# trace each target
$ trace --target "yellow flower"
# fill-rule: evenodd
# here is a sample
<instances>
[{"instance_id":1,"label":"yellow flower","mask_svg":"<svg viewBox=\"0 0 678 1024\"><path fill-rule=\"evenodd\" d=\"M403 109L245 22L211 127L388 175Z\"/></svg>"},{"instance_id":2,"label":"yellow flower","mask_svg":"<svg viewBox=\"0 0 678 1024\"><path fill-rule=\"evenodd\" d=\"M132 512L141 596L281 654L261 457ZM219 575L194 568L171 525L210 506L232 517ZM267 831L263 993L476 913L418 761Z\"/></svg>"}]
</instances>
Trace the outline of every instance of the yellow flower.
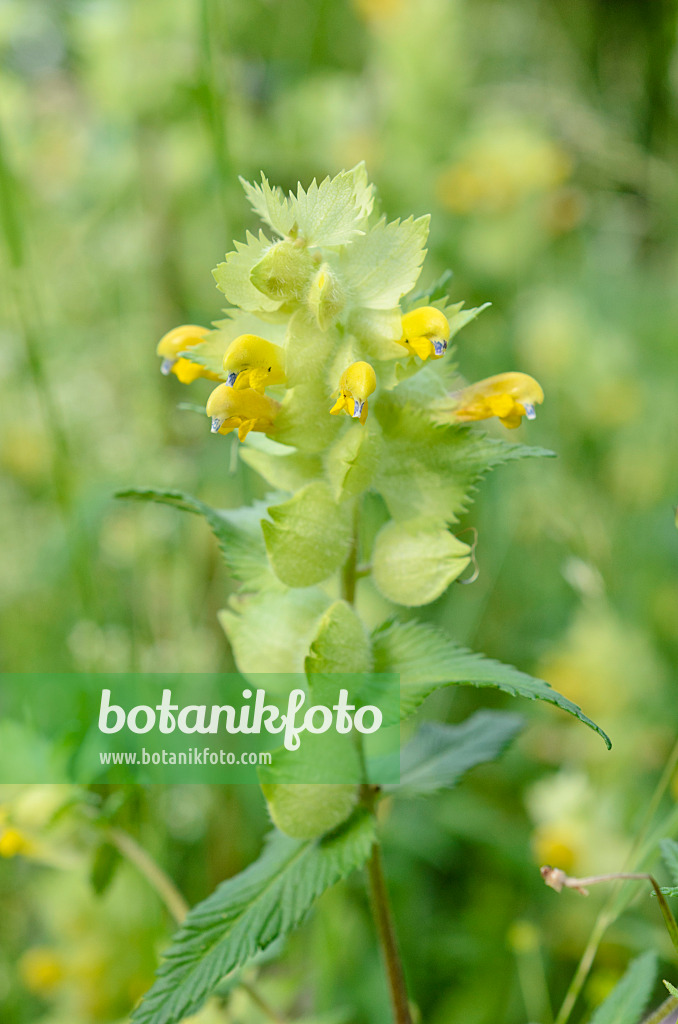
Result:
<instances>
[{"instance_id":1,"label":"yellow flower","mask_svg":"<svg viewBox=\"0 0 678 1024\"><path fill-rule=\"evenodd\" d=\"M352 417L360 420L361 424L365 423L368 413L368 396L373 393L376 387L376 376L374 370L370 364L361 360L350 365L341 376L339 387L339 397L330 412L333 416L345 412Z\"/></svg>"},{"instance_id":2,"label":"yellow flower","mask_svg":"<svg viewBox=\"0 0 678 1024\"><path fill-rule=\"evenodd\" d=\"M535 405L542 403L544 396L542 388L536 380L528 375L517 372L509 372L486 378L451 395L452 407L446 402L437 406L438 418L447 421L451 420L463 423L498 417L501 423L508 428L514 428L519 426L524 415L531 420L536 416Z\"/></svg>"},{"instance_id":3,"label":"yellow flower","mask_svg":"<svg viewBox=\"0 0 678 1024\"><path fill-rule=\"evenodd\" d=\"M227 434L237 428L239 440L243 441L251 430L265 432L271 430L280 407L279 403L269 397L250 388L237 390L223 382L209 396L206 407L207 415L211 417L212 422L211 429L213 433Z\"/></svg>"},{"instance_id":4,"label":"yellow flower","mask_svg":"<svg viewBox=\"0 0 678 1024\"><path fill-rule=\"evenodd\" d=\"M185 358L181 358L181 353L201 343L209 332L208 328L195 325L183 325L173 329L163 336L157 346L157 354L162 357L161 372L165 375L172 373L183 383L191 383L199 377L203 377L214 380L219 380L217 376L204 367Z\"/></svg>"},{"instance_id":5,"label":"yellow flower","mask_svg":"<svg viewBox=\"0 0 678 1024\"><path fill-rule=\"evenodd\" d=\"M25 952L19 962L19 971L23 981L28 990L39 995L48 995L60 986L65 976L63 960L57 952L48 947L33 947Z\"/></svg>"},{"instance_id":6,"label":"yellow flower","mask_svg":"<svg viewBox=\"0 0 678 1024\"><path fill-rule=\"evenodd\" d=\"M227 385L239 389L251 388L262 393L267 386L286 383L282 359L283 353L281 348L262 338L251 334L243 334L232 341L224 356L223 363L224 370L227 374Z\"/></svg>"},{"instance_id":7,"label":"yellow flower","mask_svg":"<svg viewBox=\"0 0 678 1024\"><path fill-rule=\"evenodd\" d=\"M450 334L450 328L448 320L440 310L434 307L428 306L413 310L404 315L402 319L402 326L403 334L399 343L405 347L410 353L418 355L422 360L442 358L447 348Z\"/></svg>"},{"instance_id":8,"label":"yellow flower","mask_svg":"<svg viewBox=\"0 0 678 1024\"><path fill-rule=\"evenodd\" d=\"M6 827L0 835L0 856L6 858L11 858L19 854L25 853L29 851L32 845L25 835L20 830L13 827Z\"/></svg>"}]
</instances>

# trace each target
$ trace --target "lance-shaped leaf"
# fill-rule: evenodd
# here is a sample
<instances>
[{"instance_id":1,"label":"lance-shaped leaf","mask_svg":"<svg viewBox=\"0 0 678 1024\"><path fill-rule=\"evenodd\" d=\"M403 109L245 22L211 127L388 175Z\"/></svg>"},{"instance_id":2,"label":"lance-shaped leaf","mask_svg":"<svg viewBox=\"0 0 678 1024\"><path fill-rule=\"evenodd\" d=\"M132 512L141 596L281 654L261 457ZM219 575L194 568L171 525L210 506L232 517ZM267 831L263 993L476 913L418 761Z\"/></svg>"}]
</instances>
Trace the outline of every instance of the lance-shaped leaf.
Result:
<instances>
[{"instance_id":1,"label":"lance-shaped leaf","mask_svg":"<svg viewBox=\"0 0 678 1024\"><path fill-rule=\"evenodd\" d=\"M262 526L266 546L271 564L278 578L289 587L306 587L326 579L345 561L353 540L353 504L348 502L337 504L327 483L317 481L306 486L287 502L269 507L268 512L272 521L264 520Z\"/></svg>"},{"instance_id":2,"label":"lance-shaped leaf","mask_svg":"<svg viewBox=\"0 0 678 1024\"><path fill-rule=\"evenodd\" d=\"M340 829L319 840L305 842L289 838L277 832L270 838L261 857L241 874L221 884L212 895L191 910L166 953L155 982L131 1018L135 1024L176 1024L197 1011L225 975L242 965L281 936L286 935L301 922L318 897L327 889L367 861L374 839L373 817L360 810Z\"/></svg>"},{"instance_id":3,"label":"lance-shaped leaf","mask_svg":"<svg viewBox=\"0 0 678 1024\"><path fill-rule=\"evenodd\" d=\"M411 520L404 523L388 522L377 535L372 556L372 575L375 584L382 594L390 600L405 606L417 606L430 603L442 594L449 584L463 572L470 560L470 547L460 541L443 526L425 521Z\"/></svg>"},{"instance_id":4,"label":"lance-shaped leaf","mask_svg":"<svg viewBox=\"0 0 678 1024\"><path fill-rule=\"evenodd\" d=\"M119 498L163 504L201 516L205 519L215 535L227 566L234 577L249 584L262 585L271 577L260 527L261 516L266 507L263 501L248 507L237 509L216 509L194 497L178 490L131 489L115 494Z\"/></svg>"},{"instance_id":5,"label":"lance-shaped leaf","mask_svg":"<svg viewBox=\"0 0 678 1024\"><path fill-rule=\"evenodd\" d=\"M577 705L553 689L547 682L530 676L513 667L484 657L457 645L438 630L427 624L412 621L405 623L387 623L373 633L374 672L399 672L401 682L401 712L403 719L411 714L429 694L447 685L468 685L497 688L512 695L542 700L555 705L577 718L599 734L609 748L612 744L603 730L584 714Z\"/></svg>"},{"instance_id":6,"label":"lance-shaped leaf","mask_svg":"<svg viewBox=\"0 0 678 1024\"><path fill-rule=\"evenodd\" d=\"M399 784L388 787L401 795L414 795L431 793L441 789L453 787L465 772L477 765L495 759L512 740L520 729L524 721L519 715L498 711L479 711L458 726L434 722L424 722L413 738L401 751L401 776Z\"/></svg>"},{"instance_id":7,"label":"lance-shaped leaf","mask_svg":"<svg viewBox=\"0 0 678 1024\"><path fill-rule=\"evenodd\" d=\"M227 254L224 262L218 265L212 272L218 287L232 304L248 312L266 311L276 311L279 307L281 302L260 292L251 281L251 271L271 248L272 243L260 230L258 238L248 231L246 244L235 241L235 250Z\"/></svg>"},{"instance_id":8,"label":"lance-shaped leaf","mask_svg":"<svg viewBox=\"0 0 678 1024\"><path fill-rule=\"evenodd\" d=\"M352 297L354 305L374 309L389 310L398 305L400 300L416 283L426 251L425 247L428 234L430 218L425 216L415 220L411 217L402 222L398 221L387 223L385 219L380 220L368 233L360 237L343 253L340 265L342 280L348 294Z\"/></svg>"},{"instance_id":9,"label":"lance-shaped leaf","mask_svg":"<svg viewBox=\"0 0 678 1024\"><path fill-rule=\"evenodd\" d=\"M371 643L360 618L345 600L335 601L327 610L320 622L305 662L306 673L354 673L369 672L372 666Z\"/></svg>"},{"instance_id":10,"label":"lance-shaped leaf","mask_svg":"<svg viewBox=\"0 0 678 1024\"><path fill-rule=\"evenodd\" d=\"M657 957L654 951L648 951L634 960L611 993L591 1017L589 1024L637 1024L641 1017L651 995L657 972Z\"/></svg>"}]
</instances>

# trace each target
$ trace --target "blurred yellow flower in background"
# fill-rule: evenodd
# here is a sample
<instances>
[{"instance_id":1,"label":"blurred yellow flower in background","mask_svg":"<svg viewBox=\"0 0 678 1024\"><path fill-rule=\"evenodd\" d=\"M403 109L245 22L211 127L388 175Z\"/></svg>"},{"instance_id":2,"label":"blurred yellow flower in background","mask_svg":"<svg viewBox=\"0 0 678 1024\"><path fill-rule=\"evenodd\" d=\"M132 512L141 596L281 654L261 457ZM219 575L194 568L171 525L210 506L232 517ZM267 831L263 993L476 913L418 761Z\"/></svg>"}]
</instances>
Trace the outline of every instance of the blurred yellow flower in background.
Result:
<instances>
[{"instance_id":1,"label":"blurred yellow flower in background","mask_svg":"<svg viewBox=\"0 0 678 1024\"><path fill-rule=\"evenodd\" d=\"M183 383L191 383L201 377L214 380L220 379L204 367L181 356L182 353L200 344L210 332L209 328L193 325L182 325L171 330L163 336L157 346L156 353L162 357L161 372L165 375L172 373Z\"/></svg>"}]
</instances>

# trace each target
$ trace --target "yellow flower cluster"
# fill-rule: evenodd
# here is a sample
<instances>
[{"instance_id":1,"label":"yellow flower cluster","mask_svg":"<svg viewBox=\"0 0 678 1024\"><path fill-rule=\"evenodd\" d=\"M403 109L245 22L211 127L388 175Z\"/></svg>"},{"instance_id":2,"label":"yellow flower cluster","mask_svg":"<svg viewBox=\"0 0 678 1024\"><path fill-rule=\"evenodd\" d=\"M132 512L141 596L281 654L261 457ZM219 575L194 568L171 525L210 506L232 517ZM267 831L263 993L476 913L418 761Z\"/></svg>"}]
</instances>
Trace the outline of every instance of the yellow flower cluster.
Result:
<instances>
[{"instance_id":1,"label":"yellow flower cluster","mask_svg":"<svg viewBox=\"0 0 678 1024\"><path fill-rule=\"evenodd\" d=\"M209 329L193 325L184 325L169 332L160 341L156 350L163 360L160 370L165 374L174 373L180 381L188 384L199 377L222 381L209 396L206 407L213 433L227 434L237 429L239 441L244 441L250 431L273 433L280 403L265 393L266 387L286 384L283 349L263 338L252 334L240 335L231 342L223 357L223 374L221 378L184 354L204 341ZM449 395L445 401L436 403L432 413L438 421L464 423L496 417L507 428L516 428L524 417L535 418L535 406L543 401L543 392L537 381L525 374L510 372L487 378ZM422 361L442 359L447 349L451 331L450 324L443 311L431 305L408 311L402 318L402 335L399 342L412 357L419 357ZM345 413L365 424L368 413L368 397L376 391L377 380L374 368L366 361L355 361L342 372L337 391L338 397L329 412L333 415Z\"/></svg>"}]
</instances>

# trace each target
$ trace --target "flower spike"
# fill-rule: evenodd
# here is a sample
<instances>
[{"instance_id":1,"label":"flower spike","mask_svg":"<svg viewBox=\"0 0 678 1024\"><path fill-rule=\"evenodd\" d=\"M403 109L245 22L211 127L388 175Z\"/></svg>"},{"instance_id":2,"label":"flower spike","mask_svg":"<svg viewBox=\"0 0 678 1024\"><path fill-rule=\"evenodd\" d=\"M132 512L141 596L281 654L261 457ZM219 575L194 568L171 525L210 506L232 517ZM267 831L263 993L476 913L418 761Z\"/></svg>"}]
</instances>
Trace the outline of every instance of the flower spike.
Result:
<instances>
[{"instance_id":1,"label":"flower spike","mask_svg":"<svg viewBox=\"0 0 678 1024\"><path fill-rule=\"evenodd\" d=\"M183 383L191 383L200 377L215 380L219 379L216 375L199 364L182 357L182 353L200 344L210 332L209 328L196 325L182 325L171 330L163 336L157 346L156 353L162 357L161 372L164 376L172 373Z\"/></svg>"},{"instance_id":2,"label":"flower spike","mask_svg":"<svg viewBox=\"0 0 678 1024\"><path fill-rule=\"evenodd\" d=\"M273 427L275 418L280 408L280 404L268 396L249 388L236 389L223 382L210 394L206 406L206 413L211 419L211 432L216 433L227 434L237 428L239 441L244 441L249 431L269 432Z\"/></svg>"},{"instance_id":3,"label":"flower spike","mask_svg":"<svg viewBox=\"0 0 678 1024\"><path fill-rule=\"evenodd\" d=\"M243 334L232 341L224 356L223 366L227 376L226 385L240 389L250 388L263 393L266 386L286 383L283 365L283 353L280 347L258 336L250 334Z\"/></svg>"},{"instance_id":4,"label":"flower spike","mask_svg":"<svg viewBox=\"0 0 678 1024\"><path fill-rule=\"evenodd\" d=\"M436 406L436 418L442 421L464 423L491 418L496 416L505 427L512 429L519 426L523 416L532 421L536 416L535 406L542 403L544 398L543 390L537 381L529 375L518 372L509 372L486 378L450 395L451 405L449 399Z\"/></svg>"},{"instance_id":5,"label":"flower spike","mask_svg":"<svg viewBox=\"0 0 678 1024\"><path fill-rule=\"evenodd\" d=\"M411 354L419 356L422 360L442 358L446 351L450 335L450 325L445 315L435 307L428 306L419 308L406 313L402 318L402 337L399 341Z\"/></svg>"},{"instance_id":6,"label":"flower spike","mask_svg":"<svg viewBox=\"0 0 678 1024\"><path fill-rule=\"evenodd\" d=\"M376 376L374 370L370 364L361 360L350 365L341 376L339 387L339 397L330 412L333 416L344 412L352 417L360 420L361 424L365 423L368 413L368 396L373 393L376 387Z\"/></svg>"}]
</instances>

